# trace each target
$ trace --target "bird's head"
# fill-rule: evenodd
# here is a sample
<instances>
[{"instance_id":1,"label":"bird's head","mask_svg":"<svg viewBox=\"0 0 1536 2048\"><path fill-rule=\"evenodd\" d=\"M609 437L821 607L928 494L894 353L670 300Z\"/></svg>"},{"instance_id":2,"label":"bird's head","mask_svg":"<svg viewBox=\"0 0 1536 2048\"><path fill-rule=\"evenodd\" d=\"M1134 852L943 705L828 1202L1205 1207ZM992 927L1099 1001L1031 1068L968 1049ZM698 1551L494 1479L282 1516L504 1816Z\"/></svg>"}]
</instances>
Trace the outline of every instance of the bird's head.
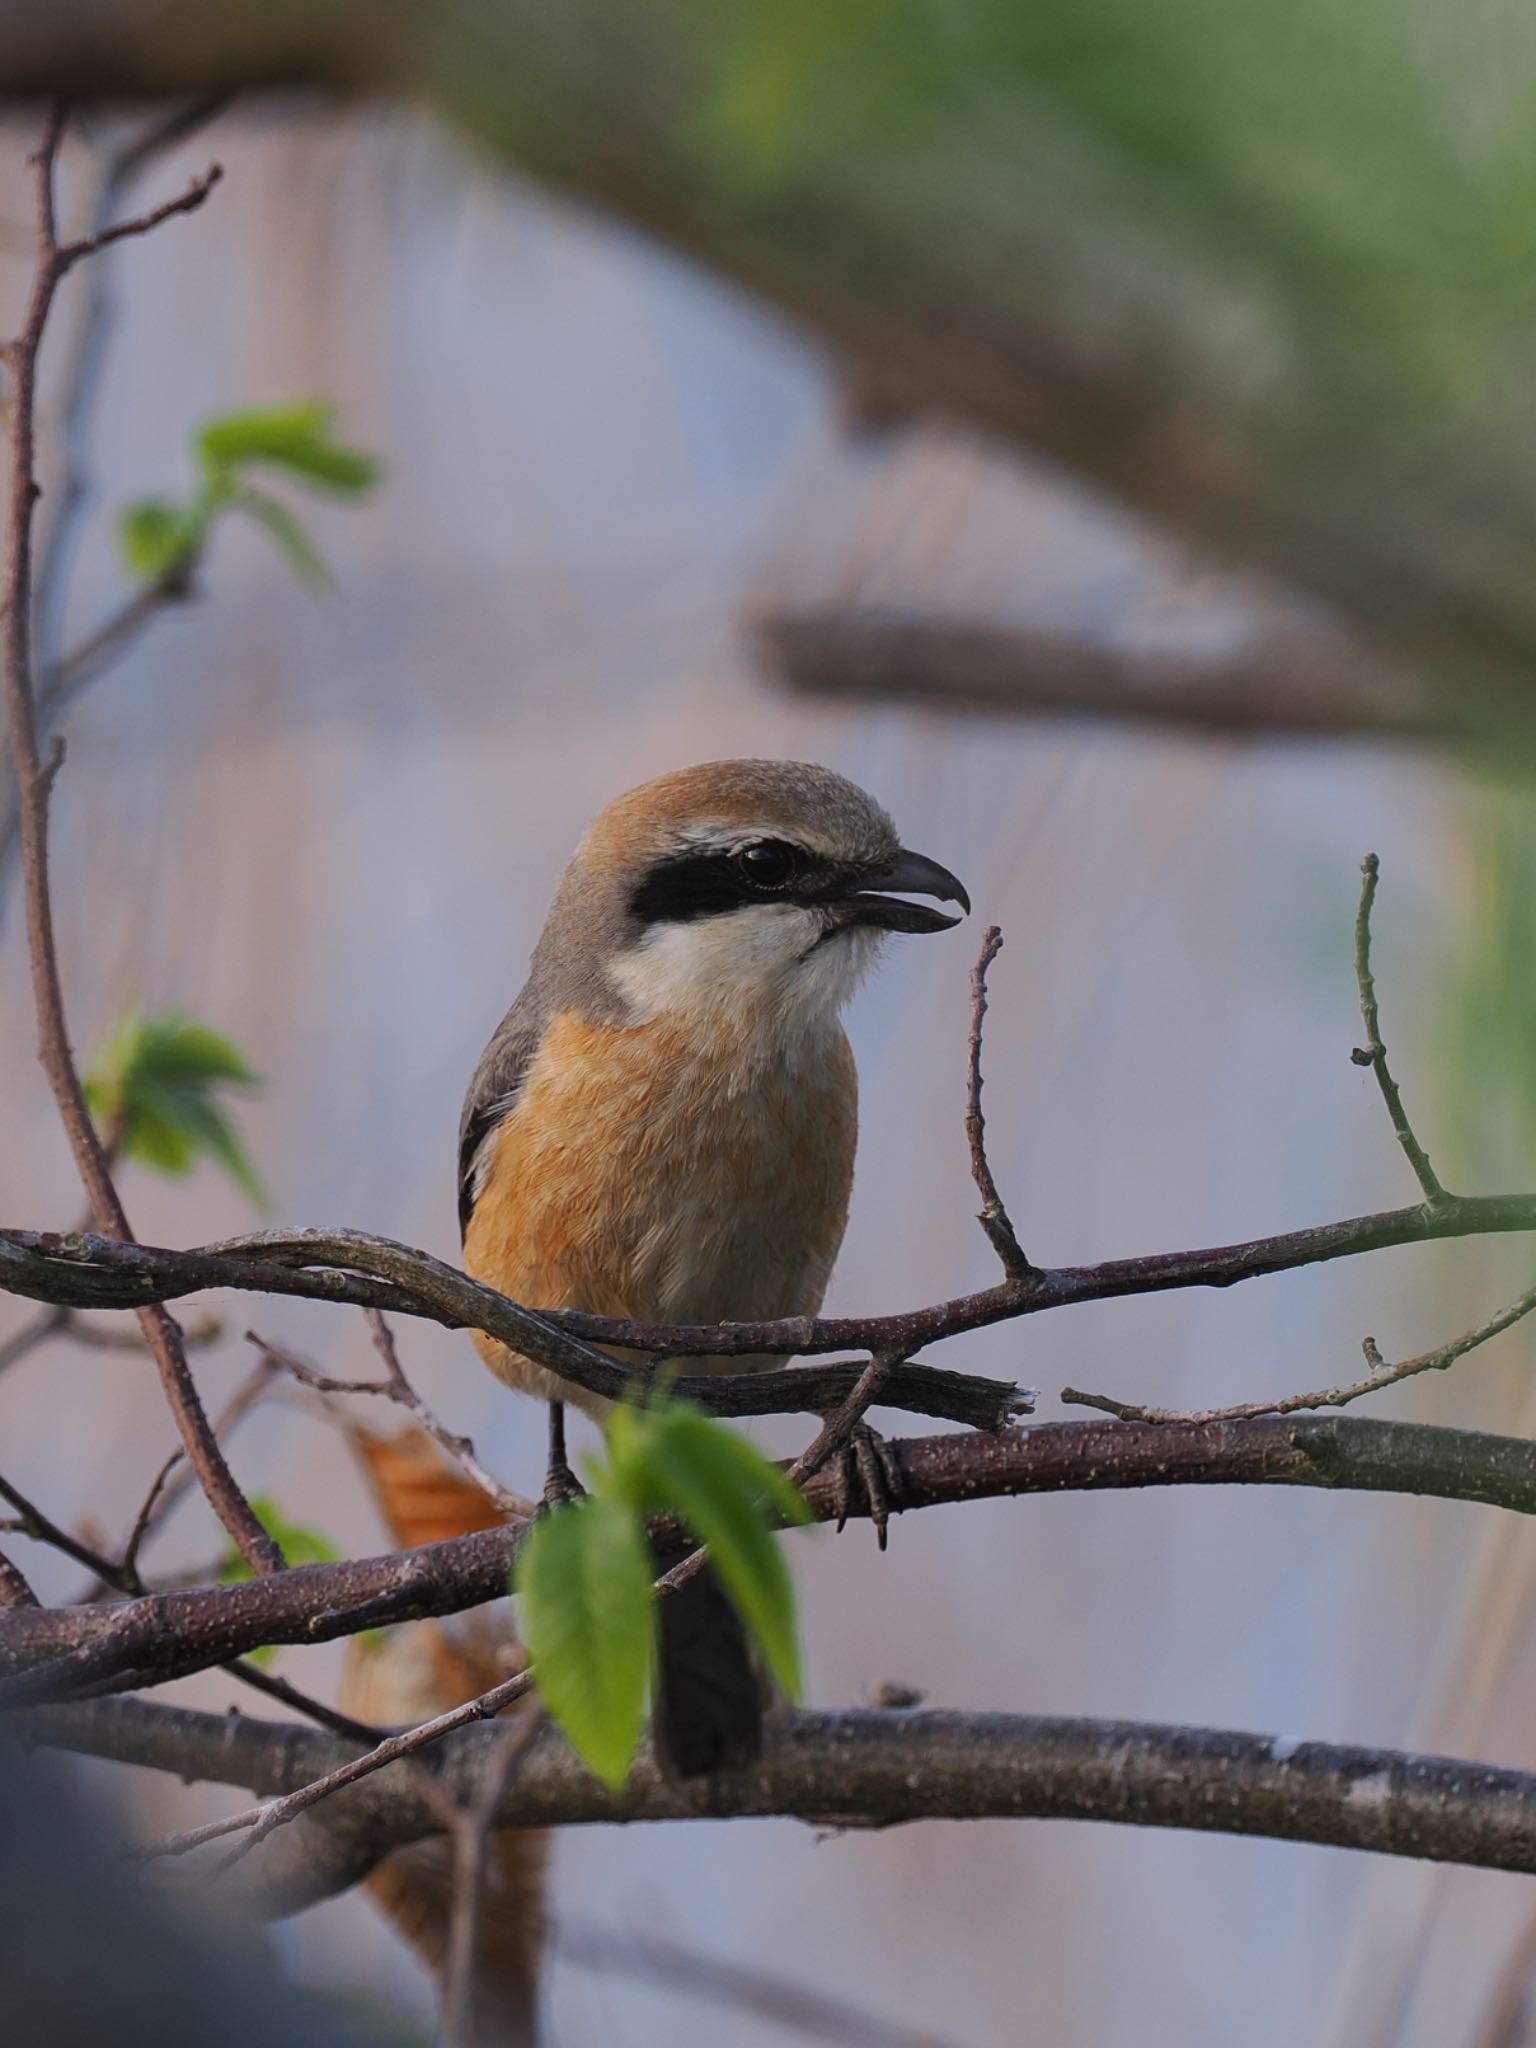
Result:
<instances>
[{"instance_id":1,"label":"bird's head","mask_svg":"<svg viewBox=\"0 0 1536 2048\"><path fill-rule=\"evenodd\" d=\"M635 1023L663 1014L717 1018L771 1012L800 1025L836 1015L887 934L939 932L959 922L914 896L971 906L961 882L937 862L903 847L889 815L861 789L827 768L798 762L738 759L679 770L617 798L595 819L567 869L540 948L546 971L578 941Z\"/></svg>"}]
</instances>

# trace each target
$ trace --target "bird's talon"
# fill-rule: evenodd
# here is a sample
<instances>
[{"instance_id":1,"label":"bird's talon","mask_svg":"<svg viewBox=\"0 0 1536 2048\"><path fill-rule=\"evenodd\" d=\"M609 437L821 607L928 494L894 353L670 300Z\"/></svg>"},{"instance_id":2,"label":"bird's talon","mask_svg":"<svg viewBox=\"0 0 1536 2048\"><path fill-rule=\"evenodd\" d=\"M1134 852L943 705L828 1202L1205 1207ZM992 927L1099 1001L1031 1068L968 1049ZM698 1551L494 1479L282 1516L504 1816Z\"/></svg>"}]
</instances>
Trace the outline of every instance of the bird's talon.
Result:
<instances>
[{"instance_id":1,"label":"bird's talon","mask_svg":"<svg viewBox=\"0 0 1536 2048\"><path fill-rule=\"evenodd\" d=\"M838 1458L836 1468L837 1529L840 1533L855 1505L864 1504L874 1525L879 1550L887 1549L890 1501L899 1492L900 1474L890 1447L880 1434L861 1420Z\"/></svg>"},{"instance_id":2,"label":"bird's talon","mask_svg":"<svg viewBox=\"0 0 1536 2048\"><path fill-rule=\"evenodd\" d=\"M552 1463L547 1470L541 1502L541 1512L546 1512L586 1497L586 1489L566 1462Z\"/></svg>"}]
</instances>

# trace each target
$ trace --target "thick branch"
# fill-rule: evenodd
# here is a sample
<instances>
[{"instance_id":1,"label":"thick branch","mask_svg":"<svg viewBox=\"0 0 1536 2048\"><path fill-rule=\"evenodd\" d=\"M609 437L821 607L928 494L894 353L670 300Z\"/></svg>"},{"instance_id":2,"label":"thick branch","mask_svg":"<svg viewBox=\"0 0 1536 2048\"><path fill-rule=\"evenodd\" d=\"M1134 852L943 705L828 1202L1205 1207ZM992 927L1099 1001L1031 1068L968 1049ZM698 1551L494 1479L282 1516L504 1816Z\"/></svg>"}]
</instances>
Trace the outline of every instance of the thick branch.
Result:
<instances>
[{"instance_id":1,"label":"thick branch","mask_svg":"<svg viewBox=\"0 0 1536 2048\"><path fill-rule=\"evenodd\" d=\"M1536 1871L1536 1773L1384 1749L1280 1740L1266 1735L1088 1719L869 1709L781 1716L771 1723L760 1763L678 1786L643 1758L622 1793L606 1792L548 1727L539 1732L497 1805L496 1825L532 1828L626 1821L783 1815L824 1823L830 1816L886 1824L933 1818L1064 1818L1266 1836L1519 1871ZM49 1709L28 1719L35 1738L47 1744L280 1795L345 1762L348 1747L319 1732L128 1700ZM333 1889L338 1864L351 1881L389 1848L443 1828L442 1812L411 1783L386 1770L327 1804L325 1824L335 1846L348 1845L319 1876L290 1856L278 1886L264 1883L259 1857L250 1864L255 1903L268 1913L290 1912ZM489 1729L451 1735L438 1748L442 1786L472 1797L487 1742L501 1739Z\"/></svg>"},{"instance_id":2,"label":"thick branch","mask_svg":"<svg viewBox=\"0 0 1536 2048\"><path fill-rule=\"evenodd\" d=\"M1224 735L1260 731L1315 737L1386 734L1411 739L1444 738L1456 722L1452 709L1420 676L1388 666L1376 653L1334 630L1268 620L1235 647L1215 655L1185 646L1120 647L1042 628L976 622L879 608L824 607L774 612L757 621L757 639L774 671L795 690L839 699L918 702L940 710L1118 719Z\"/></svg>"},{"instance_id":3,"label":"thick branch","mask_svg":"<svg viewBox=\"0 0 1536 2048\"><path fill-rule=\"evenodd\" d=\"M1036 1425L993 1435L974 1433L892 1441L888 1509L898 1512L987 1497L1189 1484L1274 1484L1403 1493L1486 1504L1536 1515L1536 1441L1350 1416L1263 1417L1206 1424L1131 1424L1100 1420ZM458 1612L500 1597L527 1523L518 1523L387 1556L305 1567L236 1585L174 1590L132 1601L0 1614L0 1706L158 1683L221 1663L265 1643L323 1642L381 1624ZM867 1504L843 1500L836 1473L824 1470L807 1481L806 1496L817 1520L867 1512Z\"/></svg>"}]
</instances>

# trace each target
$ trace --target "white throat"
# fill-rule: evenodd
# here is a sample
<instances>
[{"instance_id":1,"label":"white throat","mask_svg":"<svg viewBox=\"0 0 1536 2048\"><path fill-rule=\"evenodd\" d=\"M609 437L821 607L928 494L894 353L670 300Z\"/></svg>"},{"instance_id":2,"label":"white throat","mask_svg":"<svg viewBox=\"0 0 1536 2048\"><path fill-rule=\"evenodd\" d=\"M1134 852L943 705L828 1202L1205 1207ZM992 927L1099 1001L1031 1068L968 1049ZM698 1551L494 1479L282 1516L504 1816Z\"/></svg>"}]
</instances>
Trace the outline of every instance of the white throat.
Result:
<instances>
[{"instance_id":1,"label":"white throat","mask_svg":"<svg viewBox=\"0 0 1536 2048\"><path fill-rule=\"evenodd\" d=\"M870 927L855 927L826 940L818 913L801 906L778 903L752 906L713 917L654 925L637 946L612 963L609 972L639 1024L668 1016L714 1039L732 1040L751 1059L782 1059L791 1065L822 1044L876 956L885 933Z\"/></svg>"}]
</instances>

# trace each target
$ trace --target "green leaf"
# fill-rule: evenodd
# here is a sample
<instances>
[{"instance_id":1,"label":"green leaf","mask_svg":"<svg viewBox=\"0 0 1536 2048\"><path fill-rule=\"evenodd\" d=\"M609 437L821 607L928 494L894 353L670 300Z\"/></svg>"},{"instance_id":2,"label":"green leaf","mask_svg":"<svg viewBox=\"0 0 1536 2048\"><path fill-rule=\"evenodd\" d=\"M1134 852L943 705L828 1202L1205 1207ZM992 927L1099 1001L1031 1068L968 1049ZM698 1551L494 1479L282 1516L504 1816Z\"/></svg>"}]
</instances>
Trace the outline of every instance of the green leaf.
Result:
<instances>
[{"instance_id":1,"label":"green leaf","mask_svg":"<svg viewBox=\"0 0 1536 2048\"><path fill-rule=\"evenodd\" d=\"M792 1523L810 1520L806 1504L782 1472L747 1440L683 1401L640 1413L645 1468L652 1505L677 1514L708 1550L728 1595L759 1644L775 1677L793 1700L800 1696L801 1675L792 1580L762 1507L766 1500ZM637 1456L634 1444L626 1442L620 1456L627 1463Z\"/></svg>"},{"instance_id":2,"label":"green leaf","mask_svg":"<svg viewBox=\"0 0 1536 2048\"><path fill-rule=\"evenodd\" d=\"M343 495L357 495L370 489L378 477L378 463L365 452L335 440L330 432L333 408L325 403L245 410L210 421L199 430L195 444L205 470L211 474L260 463L280 467L312 484Z\"/></svg>"},{"instance_id":3,"label":"green leaf","mask_svg":"<svg viewBox=\"0 0 1536 2048\"><path fill-rule=\"evenodd\" d=\"M327 566L299 520L281 503L263 492L244 487L231 497L230 503L265 527L289 562L303 580L315 589L335 590L335 582Z\"/></svg>"},{"instance_id":4,"label":"green leaf","mask_svg":"<svg viewBox=\"0 0 1536 2048\"><path fill-rule=\"evenodd\" d=\"M162 500L145 499L128 506L119 519L119 540L125 564L134 577L145 583L155 582L190 560L204 537L205 519L194 510Z\"/></svg>"},{"instance_id":5,"label":"green leaf","mask_svg":"<svg viewBox=\"0 0 1536 2048\"><path fill-rule=\"evenodd\" d=\"M653 1565L639 1518L625 1500L597 1494L558 1509L537 1522L519 1553L515 1577L523 1638L531 1655L541 1698L575 1750L599 1779L615 1790L625 1782L643 1725L650 1656Z\"/></svg>"},{"instance_id":6,"label":"green leaf","mask_svg":"<svg viewBox=\"0 0 1536 2048\"><path fill-rule=\"evenodd\" d=\"M201 1156L214 1159L257 1205L265 1201L259 1180L219 1099L223 1090L255 1086L258 1078L228 1039L176 1011L149 1018L130 1010L98 1050L84 1077L87 1101L97 1119L113 1129L121 1152L167 1174L186 1174Z\"/></svg>"}]
</instances>

